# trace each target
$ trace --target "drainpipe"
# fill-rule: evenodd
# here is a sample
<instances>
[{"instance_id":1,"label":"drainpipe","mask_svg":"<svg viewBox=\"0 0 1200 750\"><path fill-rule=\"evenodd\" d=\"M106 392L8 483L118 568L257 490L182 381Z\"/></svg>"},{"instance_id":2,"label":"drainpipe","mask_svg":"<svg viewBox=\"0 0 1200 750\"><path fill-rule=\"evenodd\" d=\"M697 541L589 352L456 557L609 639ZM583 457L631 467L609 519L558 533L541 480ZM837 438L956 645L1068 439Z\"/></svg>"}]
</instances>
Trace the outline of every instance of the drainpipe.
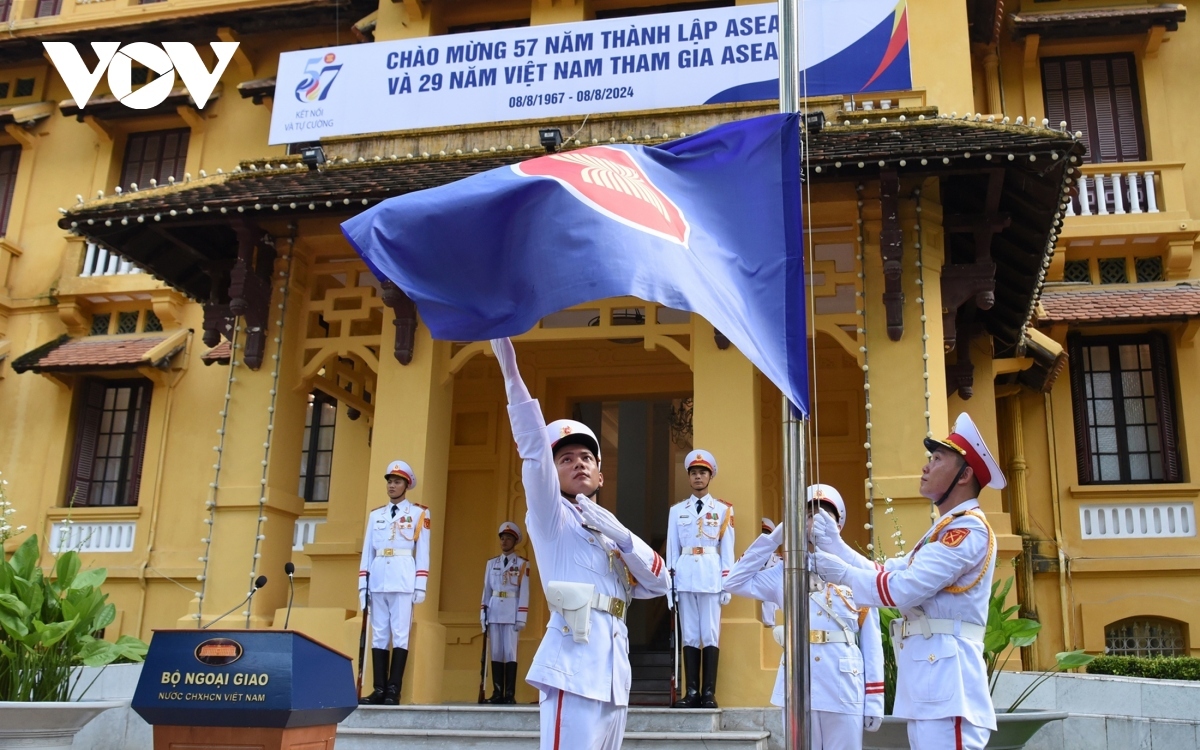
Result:
<instances>
[{"instance_id":1,"label":"drainpipe","mask_svg":"<svg viewBox=\"0 0 1200 750\"><path fill-rule=\"evenodd\" d=\"M1059 463L1057 453L1054 411L1050 394L1046 393L1044 397L1048 443L1050 455L1051 469L1049 473L1051 485L1051 497L1053 508L1055 542L1057 551L1064 650L1074 650L1073 623L1073 611L1070 605L1068 562L1064 552L1063 541L1060 490L1058 478Z\"/></svg>"},{"instance_id":2,"label":"drainpipe","mask_svg":"<svg viewBox=\"0 0 1200 750\"><path fill-rule=\"evenodd\" d=\"M1032 537L1029 512L1027 478L1027 464L1025 456L1020 392L1006 398L1010 431L1009 488L1015 531L1022 539L1022 548L1017 571L1019 585L1018 594L1021 616L1038 621L1035 601L1033 556L1038 542ZM1031 646L1021 648L1023 667L1035 671L1039 669L1037 649Z\"/></svg>"}]
</instances>

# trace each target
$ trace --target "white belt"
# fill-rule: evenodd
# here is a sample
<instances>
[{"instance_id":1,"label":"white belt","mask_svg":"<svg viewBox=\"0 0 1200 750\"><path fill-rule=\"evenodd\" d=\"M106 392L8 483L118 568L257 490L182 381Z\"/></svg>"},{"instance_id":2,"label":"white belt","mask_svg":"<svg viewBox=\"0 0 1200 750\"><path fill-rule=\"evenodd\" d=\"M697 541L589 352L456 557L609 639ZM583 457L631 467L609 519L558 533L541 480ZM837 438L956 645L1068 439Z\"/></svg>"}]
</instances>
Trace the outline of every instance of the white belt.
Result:
<instances>
[{"instance_id":1,"label":"white belt","mask_svg":"<svg viewBox=\"0 0 1200 750\"><path fill-rule=\"evenodd\" d=\"M412 548L404 549L384 548L376 551L378 556L385 557L413 557L413 552Z\"/></svg>"},{"instance_id":2,"label":"white belt","mask_svg":"<svg viewBox=\"0 0 1200 750\"><path fill-rule=\"evenodd\" d=\"M816 630L809 630L809 640L810 644L838 643L856 643L845 631L839 630L834 631Z\"/></svg>"},{"instance_id":3,"label":"white belt","mask_svg":"<svg viewBox=\"0 0 1200 750\"><path fill-rule=\"evenodd\" d=\"M716 547L706 547L698 546L698 547L685 548L685 553L695 555L717 555L718 551Z\"/></svg>"},{"instance_id":4,"label":"white belt","mask_svg":"<svg viewBox=\"0 0 1200 750\"><path fill-rule=\"evenodd\" d=\"M602 594L594 594L590 603L593 610L605 612L624 622L628 611L628 605L626 601L620 598L607 596Z\"/></svg>"},{"instance_id":5,"label":"white belt","mask_svg":"<svg viewBox=\"0 0 1200 750\"><path fill-rule=\"evenodd\" d=\"M492 596L499 598L510 598L516 596L516 592L498 591L494 591Z\"/></svg>"},{"instance_id":6,"label":"white belt","mask_svg":"<svg viewBox=\"0 0 1200 750\"><path fill-rule=\"evenodd\" d=\"M974 642L982 644L984 640L985 627L979 624L956 620L922 617L918 618L897 618L890 623L892 638L906 638L920 635L928 639L934 634L942 634L956 636Z\"/></svg>"}]
</instances>

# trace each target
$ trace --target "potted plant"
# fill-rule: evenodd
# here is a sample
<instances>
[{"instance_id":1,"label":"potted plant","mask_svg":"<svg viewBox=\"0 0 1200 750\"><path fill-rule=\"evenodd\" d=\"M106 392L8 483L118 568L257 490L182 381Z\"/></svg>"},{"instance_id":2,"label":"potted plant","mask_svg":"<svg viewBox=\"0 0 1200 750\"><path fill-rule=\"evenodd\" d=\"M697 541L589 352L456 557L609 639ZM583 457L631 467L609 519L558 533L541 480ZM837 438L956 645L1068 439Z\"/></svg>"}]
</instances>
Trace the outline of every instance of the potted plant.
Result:
<instances>
[{"instance_id":1,"label":"potted plant","mask_svg":"<svg viewBox=\"0 0 1200 750\"><path fill-rule=\"evenodd\" d=\"M1009 578L1002 582L993 582L983 647L989 685L993 693L999 676L998 671L1012 649L1026 647L1035 643L1041 626L1038 622L1017 616L1018 606L1005 607L1005 601L1014 580ZM1026 688L1010 706L997 709L997 731L993 732L987 747L997 750L1015 750L1024 746L1045 723L1066 719L1065 712L1020 709L1020 705L1053 673L1084 666L1096 658L1081 651L1057 653L1055 666L1045 671ZM864 749L869 750L896 750L909 747L906 721L892 717L896 685L896 661L890 637L889 623L900 615L896 609L882 608L880 613L884 644L885 720L883 727L874 735L865 735Z\"/></svg>"},{"instance_id":2,"label":"potted plant","mask_svg":"<svg viewBox=\"0 0 1200 750\"><path fill-rule=\"evenodd\" d=\"M123 636L111 643L95 636L115 619L115 608L100 589L106 578L106 569L81 570L80 554L73 549L57 556L51 576L45 576L40 565L40 550L37 536L31 536L6 560L0 562L0 747L70 748L75 734L100 712L125 704L121 701L81 701L91 684L80 686L81 666L102 667L120 659L140 663L146 654L147 644L131 636Z\"/></svg>"}]
</instances>

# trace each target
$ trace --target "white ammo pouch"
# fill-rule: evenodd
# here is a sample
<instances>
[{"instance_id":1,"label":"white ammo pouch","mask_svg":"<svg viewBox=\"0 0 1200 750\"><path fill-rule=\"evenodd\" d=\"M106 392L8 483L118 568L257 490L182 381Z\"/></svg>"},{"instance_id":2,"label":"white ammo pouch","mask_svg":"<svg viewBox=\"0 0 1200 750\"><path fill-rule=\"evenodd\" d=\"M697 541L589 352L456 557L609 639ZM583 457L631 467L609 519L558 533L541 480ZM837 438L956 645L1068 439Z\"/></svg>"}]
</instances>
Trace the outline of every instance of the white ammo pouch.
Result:
<instances>
[{"instance_id":1,"label":"white ammo pouch","mask_svg":"<svg viewBox=\"0 0 1200 750\"><path fill-rule=\"evenodd\" d=\"M595 585L575 582L552 581L546 584L547 603L551 611L560 614L571 631L574 641L578 643L587 643L590 631L590 613L593 608L611 615L623 621L626 615L627 605L624 600L595 592Z\"/></svg>"}]
</instances>

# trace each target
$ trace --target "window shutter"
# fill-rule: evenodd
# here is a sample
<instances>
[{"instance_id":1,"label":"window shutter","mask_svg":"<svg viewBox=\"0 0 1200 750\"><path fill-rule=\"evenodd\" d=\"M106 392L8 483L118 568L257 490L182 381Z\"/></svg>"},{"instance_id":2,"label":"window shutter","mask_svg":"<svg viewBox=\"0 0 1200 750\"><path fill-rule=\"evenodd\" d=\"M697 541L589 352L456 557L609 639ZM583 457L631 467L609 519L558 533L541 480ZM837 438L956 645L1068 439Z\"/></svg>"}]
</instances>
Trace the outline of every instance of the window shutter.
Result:
<instances>
[{"instance_id":1,"label":"window shutter","mask_svg":"<svg viewBox=\"0 0 1200 750\"><path fill-rule=\"evenodd\" d=\"M0 0L0 21L8 21L12 8L12 0Z\"/></svg>"},{"instance_id":2,"label":"window shutter","mask_svg":"<svg viewBox=\"0 0 1200 750\"><path fill-rule=\"evenodd\" d=\"M1115 117L1115 103L1109 75L1108 59L1089 59L1089 71L1091 79L1090 91L1094 107L1096 124L1095 135L1097 151L1095 162L1115 162L1121 160L1118 145L1117 125Z\"/></svg>"},{"instance_id":3,"label":"window shutter","mask_svg":"<svg viewBox=\"0 0 1200 750\"><path fill-rule=\"evenodd\" d=\"M1170 347L1165 335L1160 332L1153 332L1150 337L1150 349L1154 373L1155 401L1157 409L1163 460L1163 477L1166 482L1182 482L1182 470L1178 447L1174 405L1173 379L1171 373Z\"/></svg>"},{"instance_id":4,"label":"window shutter","mask_svg":"<svg viewBox=\"0 0 1200 750\"><path fill-rule=\"evenodd\" d=\"M1113 95L1115 108L1116 138L1120 153L1120 161L1145 161L1145 153L1141 131L1140 104L1134 79L1134 63L1131 56L1124 55L1111 58Z\"/></svg>"},{"instance_id":5,"label":"window shutter","mask_svg":"<svg viewBox=\"0 0 1200 750\"><path fill-rule=\"evenodd\" d=\"M129 472L127 486L127 497L125 505L134 506L138 504L146 442L146 438L152 390L153 386L149 382L139 386L138 401L138 410L136 428L129 465Z\"/></svg>"},{"instance_id":6,"label":"window shutter","mask_svg":"<svg viewBox=\"0 0 1200 750\"><path fill-rule=\"evenodd\" d=\"M106 388L102 381L86 380L83 383L79 409L76 418L75 443L66 506L86 505L88 502L97 441L101 420Z\"/></svg>"},{"instance_id":7,"label":"window shutter","mask_svg":"<svg viewBox=\"0 0 1200 750\"><path fill-rule=\"evenodd\" d=\"M1062 63L1057 60L1044 60L1042 64L1043 92L1046 112L1046 116L1054 126L1063 121L1067 121L1072 131L1079 128L1067 117L1066 92L1063 83Z\"/></svg>"},{"instance_id":8,"label":"window shutter","mask_svg":"<svg viewBox=\"0 0 1200 750\"><path fill-rule=\"evenodd\" d=\"M1081 484L1093 483L1091 450L1088 436L1089 432L1085 383L1084 361L1081 342L1078 336L1072 336L1068 341L1068 364L1072 396L1078 479Z\"/></svg>"},{"instance_id":9,"label":"window shutter","mask_svg":"<svg viewBox=\"0 0 1200 750\"><path fill-rule=\"evenodd\" d=\"M0 237L6 234L16 180L21 154L21 146L0 147ZM0 19L4 18L0 14Z\"/></svg>"}]
</instances>

